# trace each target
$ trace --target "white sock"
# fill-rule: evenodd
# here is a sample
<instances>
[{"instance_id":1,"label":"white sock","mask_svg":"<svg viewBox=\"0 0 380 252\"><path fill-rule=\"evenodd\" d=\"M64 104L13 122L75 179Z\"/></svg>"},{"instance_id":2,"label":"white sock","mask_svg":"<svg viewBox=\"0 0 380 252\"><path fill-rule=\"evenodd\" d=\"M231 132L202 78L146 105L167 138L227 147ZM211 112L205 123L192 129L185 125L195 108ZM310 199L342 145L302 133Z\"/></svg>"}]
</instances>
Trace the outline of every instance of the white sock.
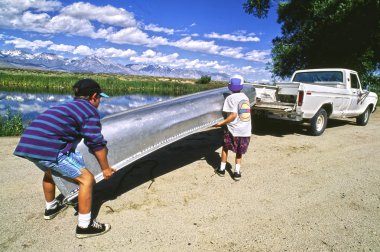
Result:
<instances>
[{"instance_id":1,"label":"white sock","mask_svg":"<svg viewBox=\"0 0 380 252\"><path fill-rule=\"evenodd\" d=\"M235 172L240 173L241 164L240 166L240 164L236 164L235 167Z\"/></svg>"},{"instance_id":2,"label":"white sock","mask_svg":"<svg viewBox=\"0 0 380 252\"><path fill-rule=\"evenodd\" d=\"M89 226L91 219L91 212L90 212L86 214L84 214L78 213L78 226L82 228L87 228Z\"/></svg>"},{"instance_id":3,"label":"white sock","mask_svg":"<svg viewBox=\"0 0 380 252\"><path fill-rule=\"evenodd\" d=\"M220 170L223 171L224 171L226 167L226 163L222 162L221 162L220 166Z\"/></svg>"},{"instance_id":4,"label":"white sock","mask_svg":"<svg viewBox=\"0 0 380 252\"><path fill-rule=\"evenodd\" d=\"M55 198L54 200L50 202L46 202L46 208L47 210L56 208L58 202Z\"/></svg>"}]
</instances>

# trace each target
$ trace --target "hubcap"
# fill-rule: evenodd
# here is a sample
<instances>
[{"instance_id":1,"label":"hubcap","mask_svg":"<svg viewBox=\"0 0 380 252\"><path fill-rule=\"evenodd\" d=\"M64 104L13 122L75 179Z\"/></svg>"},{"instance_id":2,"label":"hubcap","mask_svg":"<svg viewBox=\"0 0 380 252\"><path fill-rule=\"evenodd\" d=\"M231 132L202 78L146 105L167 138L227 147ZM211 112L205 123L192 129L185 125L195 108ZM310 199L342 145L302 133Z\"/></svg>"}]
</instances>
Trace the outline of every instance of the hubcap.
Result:
<instances>
[{"instance_id":1,"label":"hubcap","mask_svg":"<svg viewBox=\"0 0 380 252\"><path fill-rule=\"evenodd\" d=\"M318 116L316 124L316 127L317 131L321 131L323 128L324 122L324 118L321 114L320 116Z\"/></svg>"}]
</instances>

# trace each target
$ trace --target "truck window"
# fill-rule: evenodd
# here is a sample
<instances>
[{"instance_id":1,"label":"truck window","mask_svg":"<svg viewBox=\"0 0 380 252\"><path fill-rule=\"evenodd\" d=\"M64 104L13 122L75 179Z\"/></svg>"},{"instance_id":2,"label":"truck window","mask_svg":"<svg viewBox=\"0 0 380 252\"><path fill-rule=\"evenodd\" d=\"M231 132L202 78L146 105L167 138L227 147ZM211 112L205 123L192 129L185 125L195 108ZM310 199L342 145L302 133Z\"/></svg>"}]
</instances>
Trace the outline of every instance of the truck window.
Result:
<instances>
[{"instance_id":1,"label":"truck window","mask_svg":"<svg viewBox=\"0 0 380 252\"><path fill-rule=\"evenodd\" d=\"M312 72L302 72L296 73L296 74L293 79L294 82L312 83L335 82L343 82L343 73L340 71L314 71Z\"/></svg>"},{"instance_id":2,"label":"truck window","mask_svg":"<svg viewBox=\"0 0 380 252\"><path fill-rule=\"evenodd\" d=\"M359 89L360 88L359 83L359 82L358 78L356 74L352 74L351 72L350 76L351 82L351 88L355 89Z\"/></svg>"}]
</instances>

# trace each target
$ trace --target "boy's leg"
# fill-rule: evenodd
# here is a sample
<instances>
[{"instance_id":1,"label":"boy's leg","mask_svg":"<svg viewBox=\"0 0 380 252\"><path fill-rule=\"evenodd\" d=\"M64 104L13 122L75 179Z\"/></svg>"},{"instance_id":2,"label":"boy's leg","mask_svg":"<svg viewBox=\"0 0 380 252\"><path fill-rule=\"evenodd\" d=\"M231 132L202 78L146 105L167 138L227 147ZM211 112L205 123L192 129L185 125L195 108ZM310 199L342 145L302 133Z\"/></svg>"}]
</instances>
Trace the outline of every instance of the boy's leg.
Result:
<instances>
[{"instance_id":1,"label":"boy's leg","mask_svg":"<svg viewBox=\"0 0 380 252\"><path fill-rule=\"evenodd\" d=\"M76 238L84 238L103 234L109 231L111 227L109 224L102 224L97 222L91 218L92 196L92 191L94 183L94 175L85 168L79 170L83 173L81 175L74 179L79 184L78 205L78 225L76 229Z\"/></svg>"},{"instance_id":2,"label":"boy's leg","mask_svg":"<svg viewBox=\"0 0 380 252\"><path fill-rule=\"evenodd\" d=\"M225 171L226 165L228 154L228 149L223 147L222 149L221 156L221 163L219 168L215 171L217 175L221 176L222 178L225 174Z\"/></svg>"},{"instance_id":3,"label":"boy's leg","mask_svg":"<svg viewBox=\"0 0 380 252\"><path fill-rule=\"evenodd\" d=\"M54 182L52 177L51 170L47 170L44 174L43 181L43 190L46 202L52 202L55 198L55 188L56 186Z\"/></svg>"},{"instance_id":4,"label":"boy's leg","mask_svg":"<svg viewBox=\"0 0 380 252\"><path fill-rule=\"evenodd\" d=\"M45 212L44 215L44 219L46 220L50 220L56 217L60 212L64 211L67 207L67 205L65 205L55 199L55 186L56 186L52 177L51 171L50 169L46 171L45 170L43 181L43 190L45 198L46 204Z\"/></svg>"},{"instance_id":5,"label":"boy's leg","mask_svg":"<svg viewBox=\"0 0 380 252\"><path fill-rule=\"evenodd\" d=\"M228 154L228 149L223 147L222 149L221 156L221 161L222 163L226 163L227 162Z\"/></svg>"},{"instance_id":6,"label":"boy's leg","mask_svg":"<svg viewBox=\"0 0 380 252\"><path fill-rule=\"evenodd\" d=\"M235 172L240 173L240 168L241 164L242 154L238 153L236 153L235 162Z\"/></svg>"},{"instance_id":7,"label":"boy's leg","mask_svg":"<svg viewBox=\"0 0 380 252\"><path fill-rule=\"evenodd\" d=\"M236 180L240 180L241 176L240 167L241 169L241 164L242 154L238 153L236 153L235 162L235 170L233 175L233 179Z\"/></svg>"},{"instance_id":8,"label":"boy's leg","mask_svg":"<svg viewBox=\"0 0 380 252\"><path fill-rule=\"evenodd\" d=\"M85 168L81 170L82 174L78 177L74 179L79 184L78 205L78 212L81 214L87 214L91 212L92 202L92 190L94 182L94 177L91 172L90 172Z\"/></svg>"}]
</instances>

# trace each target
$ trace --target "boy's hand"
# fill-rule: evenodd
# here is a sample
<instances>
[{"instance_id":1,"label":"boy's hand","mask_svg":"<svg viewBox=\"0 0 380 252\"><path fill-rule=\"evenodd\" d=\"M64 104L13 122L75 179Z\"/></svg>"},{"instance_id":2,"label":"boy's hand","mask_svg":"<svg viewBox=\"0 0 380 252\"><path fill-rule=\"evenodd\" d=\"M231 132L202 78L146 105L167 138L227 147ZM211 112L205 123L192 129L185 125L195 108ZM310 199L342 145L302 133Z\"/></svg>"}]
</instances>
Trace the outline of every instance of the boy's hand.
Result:
<instances>
[{"instance_id":1,"label":"boy's hand","mask_svg":"<svg viewBox=\"0 0 380 252\"><path fill-rule=\"evenodd\" d=\"M212 126L215 127L221 127L223 124L220 122L214 125Z\"/></svg>"},{"instance_id":2,"label":"boy's hand","mask_svg":"<svg viewBox=\"0 0 380 252\"><path fill-rule=\"evenodd\" d=\"M115 171L113 168L109 167L109 168L102 170L104 179L106 180L110 178L113 174Z\"/></svg>"}]
</instances>

